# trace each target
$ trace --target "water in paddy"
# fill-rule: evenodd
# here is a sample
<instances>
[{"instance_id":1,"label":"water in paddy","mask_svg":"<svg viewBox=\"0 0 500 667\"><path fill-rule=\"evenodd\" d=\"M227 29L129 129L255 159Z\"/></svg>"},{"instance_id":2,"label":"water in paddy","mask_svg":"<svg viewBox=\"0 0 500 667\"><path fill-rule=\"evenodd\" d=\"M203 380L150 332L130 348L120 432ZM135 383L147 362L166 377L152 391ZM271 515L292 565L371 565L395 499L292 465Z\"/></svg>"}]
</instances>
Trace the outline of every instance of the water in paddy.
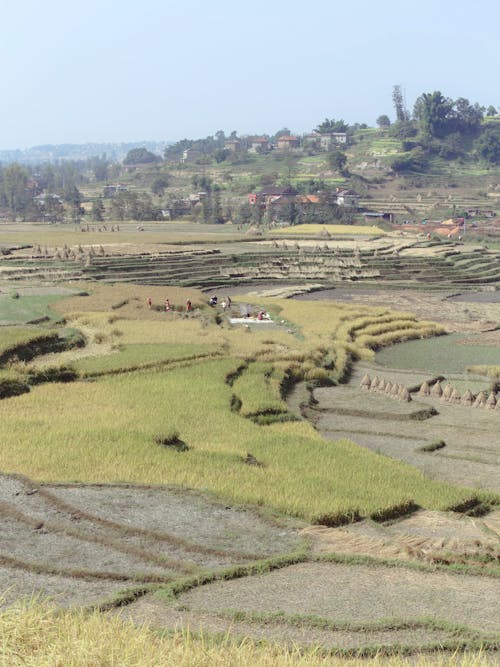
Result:
<instances>
[{"instance_id":1,"label":"water in paddy","mask_svg":"<svg viewBox=\"0 0 500 667\"><path fill-rule=\"evenodd\" d=\"M407 341L384 349L377 353L375 357L375 363L388 368L393 368L428 371L434 374L463 373L469 365L500 365L500 348L493 345L474 345L474 335L459 333L420 340Z\"/></svg>"}]
</instances>

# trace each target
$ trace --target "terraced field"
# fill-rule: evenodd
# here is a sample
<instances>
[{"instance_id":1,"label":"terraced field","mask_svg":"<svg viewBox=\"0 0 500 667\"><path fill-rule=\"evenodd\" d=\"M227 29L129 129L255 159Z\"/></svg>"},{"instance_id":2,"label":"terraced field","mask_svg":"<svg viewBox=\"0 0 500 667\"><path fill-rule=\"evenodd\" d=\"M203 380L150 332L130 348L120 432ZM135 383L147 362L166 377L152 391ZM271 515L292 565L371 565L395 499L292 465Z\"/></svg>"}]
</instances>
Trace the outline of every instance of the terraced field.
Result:
<instances>
[{"instance_id":1,"label":"terraced field","mask_svg":"<svg viewBox=\"0 0 500 667\"><path fill-rule=\"evenodd\" d=\"M179 285L215 289L249 282L274 280L291 282L303 280L331 284L342 282L383 283L393 286L412 285L430 288L447 285L453 288L487 284L493 287L500 282L500 264L498 251L487 251L483 248L429 243L414 238L406 240L394 238L348 240L330 235L325 227L321 233L286 238L286 230L281 230L280 239L273 242L263 240L199 249L162 250L157 247L131 253L125 244L117 254L116 248L107 250L105 246L74 246L65 260L55 258L56 248L49 249L48 255L32 256L22 252L0 258L0 277L14 283L25 280L73 281L82 280L158 285Z\"/></svg>"},{"instance_id":2,"label":"terraced field","mask_svg":"<svg viewBox=\"0 0 500 667\"><path fill-rule=\"evenodd\" d=\"M375 365L373 349L401 340L443 333L443 327L414 317L438 319L448 331L485 333L494 344L498 304L485 299L464 303L447 297L474 284L495 286L498 279L497 254L392 238L368 240L303 238L249 242L196 248L92 255L89 263L15 257L5 260L4 297L28 309L14 317L0 379L8 388L13 376L24 385L24 393L1 400L0 583L5 588L4 607L33 592L51 595L60 607L92 608L162 630L185 628L198 632L313 647L319 645L321 655L408 654L485 648L485 660L494 660L499 640L494 608L497 597L500 526L497 510L498 410L474 409L415 395L421 382L446 373ZM74 296L53 303L50 322L20 327L29 315L26 266L42 281L55 269L75 281L85 275L92 282L74 284ZM83 348L38 350L29 364L17 361L15 342L25 343L54 328L59 341L63 320L83 337ZM376 371L392 383L406 385L413 400L407 403L359 388L364 374ZM254 312L266 308L273 319L269 328L231 326L228 316L240 313L240 304ZM234 301L229 311L209 307L197 286L213 290L223 285ZM476 394L492 385L488 377L447 373L454 385L467 381ZM287 297L326 285L334 288L335 304L320 300L330 294L316 291L293 300ZM440 438L446 446L422 452ZM19 289L17 299L8 296L14 284ZM164 310L167 295L175 309ZM443 281L454 289L439 292Z\"/></svg>"}]
</instances>

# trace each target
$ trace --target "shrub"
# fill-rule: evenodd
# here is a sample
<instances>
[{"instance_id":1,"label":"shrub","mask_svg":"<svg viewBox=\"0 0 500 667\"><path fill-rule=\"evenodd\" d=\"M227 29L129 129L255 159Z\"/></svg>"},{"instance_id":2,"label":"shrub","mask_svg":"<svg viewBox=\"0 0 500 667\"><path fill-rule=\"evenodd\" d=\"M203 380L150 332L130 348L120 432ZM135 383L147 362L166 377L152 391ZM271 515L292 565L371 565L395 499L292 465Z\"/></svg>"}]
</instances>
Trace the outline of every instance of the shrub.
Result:
<instances>
[{"instance_id":1,"label":"shrub","mask_svg":"<svg viewBox=\"0 0 500 667\"><path fill-rule=\"evenodd\" d=\"M165 434L157 434L154 438L155 443L159 445L164 446L179 452L189 451L189 446L185 442L180 439L180 435L178 431L173 429Z\"/></svg>"},{"instance_id":2,"label":"shrub","mask_svg":"<svg viewBox=\"0 0 500 667\"><path fill-rule=\"evenodd\" d=\"M446 443L442 440L438 440L422 446L417 449L417 451L426 452L430 452L438 450L443 448L446 447Z\"/></svg>"}]
</instances>

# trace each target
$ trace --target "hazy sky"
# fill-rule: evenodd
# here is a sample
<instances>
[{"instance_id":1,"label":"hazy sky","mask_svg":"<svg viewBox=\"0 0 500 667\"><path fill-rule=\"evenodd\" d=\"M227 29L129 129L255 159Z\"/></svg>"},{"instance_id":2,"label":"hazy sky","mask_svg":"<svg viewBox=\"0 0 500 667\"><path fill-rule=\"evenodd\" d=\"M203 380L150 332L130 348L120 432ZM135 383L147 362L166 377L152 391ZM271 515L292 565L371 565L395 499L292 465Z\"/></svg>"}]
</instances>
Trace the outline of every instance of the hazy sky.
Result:
<instances>
[{"instance_id":1,"label":"hazy sky","mask_svg":"<svg viewBox=\"0 0 500 667\"><path fill-rule=\"evenodd\" d=\"M41 0L2 0L0 19L0 70L2 89L0 104L0 149L21 148L39 144L179 139L204 137L221 129L241 133L272 133L285 126L298 133L309 131L326 117L373 124L380 113L394 117L391 96L393 85L402 84L410 110L419 93L439 90L448 97L466 97L472 102L500 106L499 78L500 4L497 0L417 0L371 0L299 2L295 0Z\"/></svg>"}]
</instances>

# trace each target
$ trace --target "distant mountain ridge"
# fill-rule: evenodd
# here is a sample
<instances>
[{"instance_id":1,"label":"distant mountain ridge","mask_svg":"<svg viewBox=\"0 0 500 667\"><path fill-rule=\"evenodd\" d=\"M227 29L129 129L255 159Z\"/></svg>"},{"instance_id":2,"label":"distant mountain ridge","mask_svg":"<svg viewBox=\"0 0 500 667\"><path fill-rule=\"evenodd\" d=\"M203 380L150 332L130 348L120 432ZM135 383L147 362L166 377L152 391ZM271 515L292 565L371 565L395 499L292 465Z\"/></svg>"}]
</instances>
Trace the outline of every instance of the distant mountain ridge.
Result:
<instances>
[{"instance_id":1,"label":"distant mountain ridge","mask_svg":"<svg viewBox=\"0 0 500 667\"><path fill-rule=\"evenodd\" d=\"M106 143L62 144L48 144L36 146L24 149L0 150L0 163L5 164L16 162L22 164L36 164L46 162L73 160L85 160L92 157L105 155L110 161L121 161L131 149L143 147L152 152L162 156L165 148L173 142L165 141L136 141L138 142Z\"/></svg>"}]
</instances>

